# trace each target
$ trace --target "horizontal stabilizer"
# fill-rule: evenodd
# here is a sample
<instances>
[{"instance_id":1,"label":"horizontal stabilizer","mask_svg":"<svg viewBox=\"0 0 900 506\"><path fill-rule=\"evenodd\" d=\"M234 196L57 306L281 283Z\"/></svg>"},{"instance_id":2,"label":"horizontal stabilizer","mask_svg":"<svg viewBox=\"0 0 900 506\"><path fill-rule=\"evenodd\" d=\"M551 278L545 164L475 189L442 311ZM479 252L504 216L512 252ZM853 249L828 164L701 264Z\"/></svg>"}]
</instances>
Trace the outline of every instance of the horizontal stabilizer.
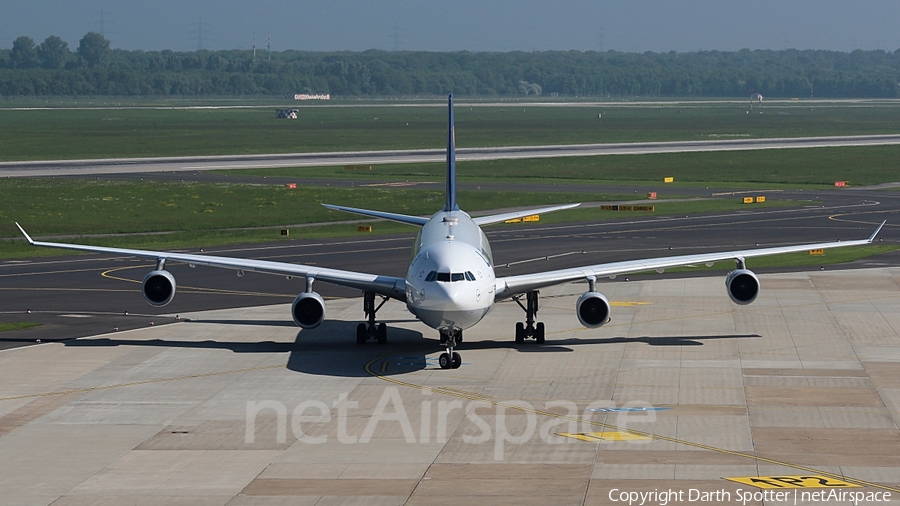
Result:
<instances>
[{"instance_id":1,"label":"horizontal stabilizer","mask_svg":"<svg viewBox=\"0 0 900 506\"><path fill-rule=\"evenodd\" d=\"M325 207L329 209L348 212L367 216L389 220L412 225L423 226L428 220L428 218L392 213L361 209L349 207L340 206L325 204L321 204Z\"/></svg>"},{"instance_id":2,"label":"horizontal stabilizer","mask_svg":"<svg viewBox=\"0 0 900 506\"><path fill-rule=\"evenodd\" d=\"M580 203L576 203L543 208L518 211L507 213L473 218L473 221L480 226L503 222L509 220L535 215L544 214L556 211L568 209L576 207L580 205Z\"/></svg>"}]
</instances>

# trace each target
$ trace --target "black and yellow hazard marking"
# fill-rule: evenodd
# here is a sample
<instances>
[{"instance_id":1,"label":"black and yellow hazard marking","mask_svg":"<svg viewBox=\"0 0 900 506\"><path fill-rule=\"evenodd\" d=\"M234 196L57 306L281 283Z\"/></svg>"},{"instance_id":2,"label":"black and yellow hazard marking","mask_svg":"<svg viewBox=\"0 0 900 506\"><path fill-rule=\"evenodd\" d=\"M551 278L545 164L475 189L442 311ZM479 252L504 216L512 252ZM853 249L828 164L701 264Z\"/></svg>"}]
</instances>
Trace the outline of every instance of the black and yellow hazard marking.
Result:
<instances>
[{"instance_id":1,"label":"black and yellow hazard marking","mask_svg":"<svg viewBox=\"0 0 900 506\"><path fill-rule=\"evenodd\" d=\"M781 489L812 488L839 488L860 487L861 485L826 476L812 475L807 475L803 476L765 476L743 477L729 477L724 479L762 489Z\"/></svg>"},{"instance_id":2,"label":"black and yellow hazard marking","mask_svg":"<svg viewBox=\"0 0 900 506\"><path fill-rule=\"evenodd\" d=\"M577 433L557 433L557 435L589 442L608 441L624 441L647 440L651 440L651 438L641 435L620 431L603 431L599 432Z\"/></svg>"}]
</instances>

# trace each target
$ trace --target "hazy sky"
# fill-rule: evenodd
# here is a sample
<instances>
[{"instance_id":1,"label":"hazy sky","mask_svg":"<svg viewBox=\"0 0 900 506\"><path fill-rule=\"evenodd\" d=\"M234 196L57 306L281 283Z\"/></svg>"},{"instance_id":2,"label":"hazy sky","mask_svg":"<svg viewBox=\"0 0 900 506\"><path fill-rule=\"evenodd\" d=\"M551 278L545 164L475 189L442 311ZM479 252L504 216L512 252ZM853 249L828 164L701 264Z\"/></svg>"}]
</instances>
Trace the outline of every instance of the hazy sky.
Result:
<instances>
[{"instance_id":1,"label":"hazy sky","mask_svg":"<svg viewBox=\"0 0 900 506\"><path fill-rule=\"evenodd\" d=\"M198 28L202 26L203 47L209 49L251 48L255 34L257 47L264 48L270 31L272 49L339 50L392 49L442 51L579 50L668 51L807 48L849 51L856 48L896 50L900 45L900 1L896 0L594 0L456 0L448 3L423 0L318 0L157 0L151 1L1 0L0 47L9 48L15 36L27 35L39 42L49 35L60 35L73 48L87 31L101 31L101 10L105 33L114 48L193 50L198 48Z\"/></svg>"}]
</instances>

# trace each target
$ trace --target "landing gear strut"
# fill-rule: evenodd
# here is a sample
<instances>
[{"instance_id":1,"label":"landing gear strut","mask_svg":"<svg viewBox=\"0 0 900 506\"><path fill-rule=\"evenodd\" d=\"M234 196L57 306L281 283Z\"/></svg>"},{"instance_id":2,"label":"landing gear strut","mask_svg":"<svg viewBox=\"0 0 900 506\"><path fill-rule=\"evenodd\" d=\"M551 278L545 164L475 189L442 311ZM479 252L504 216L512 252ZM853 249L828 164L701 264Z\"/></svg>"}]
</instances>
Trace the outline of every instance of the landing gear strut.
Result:
<instances>
[{"instance_id":1,"label":"landing gear strut","mask_svg":"<svg viewBox=\"0 0 900 506\"><path fill-rule=\"evenodd\" d=\"M375 339L378 344L385 344L387 340L387 331L386 324L382 322L377 324L375 319L377 311L390 299L388 297L381 295L382 301L376 308L375 303L376 292L364 292L363 310L368 321L365 323L360 323L357 327L356 340L357 344L365 344L368 339Z\"/></svg>"},{"instance_id":2,"label":"landing gear strut","mask_svg":"<svg viewBox=\"0 0 900 506\"><path fill-rule=\"evenodd\" d=\"M538 291L530 291L525 293L526 305L522 304L520 295L512 298L526 313L526 322L516 322L516 328L515 339L516 343L523 343L526 338L534 338L537 343L544 343L545 339L545 328L543 322L537 322L536 325L534 319L538 311Z\"/></svg>"},{"instance_id":3,"label":"landing gear strut","mask_svg":"<svg viewBox=\"0 0 900 506\"><path fill-rule=\"evenodd\" d=\"M461 355L453 350L462 339L462 329L449 329L440 331L440 342L445 345L447 351L439 356L439 364L442 369L459 368L461 365Z\"/></svg>"}]
</instances>

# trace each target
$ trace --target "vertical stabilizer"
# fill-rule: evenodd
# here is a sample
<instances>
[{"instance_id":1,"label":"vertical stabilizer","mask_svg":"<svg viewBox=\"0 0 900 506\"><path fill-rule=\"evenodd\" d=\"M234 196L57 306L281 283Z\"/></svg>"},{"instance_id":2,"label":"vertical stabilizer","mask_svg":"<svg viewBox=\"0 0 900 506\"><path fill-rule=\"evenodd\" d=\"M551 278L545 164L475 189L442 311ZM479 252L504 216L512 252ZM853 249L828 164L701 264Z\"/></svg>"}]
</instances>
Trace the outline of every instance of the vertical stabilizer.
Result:
<instances>
[{"instance_id":1,"label":"vertical stabilizer","mask_svg":"<svg viewBox=\"0 0 900 506\"><path fill-rule=\"evenodd\" d=\"M447 154L445 202L444 211L454 211L459 210L456 195L456 178L455 155L455 135L454 122L453 97L451 93L448 100L449 114L448 145Z\"/></svg>"}]
</instances>

